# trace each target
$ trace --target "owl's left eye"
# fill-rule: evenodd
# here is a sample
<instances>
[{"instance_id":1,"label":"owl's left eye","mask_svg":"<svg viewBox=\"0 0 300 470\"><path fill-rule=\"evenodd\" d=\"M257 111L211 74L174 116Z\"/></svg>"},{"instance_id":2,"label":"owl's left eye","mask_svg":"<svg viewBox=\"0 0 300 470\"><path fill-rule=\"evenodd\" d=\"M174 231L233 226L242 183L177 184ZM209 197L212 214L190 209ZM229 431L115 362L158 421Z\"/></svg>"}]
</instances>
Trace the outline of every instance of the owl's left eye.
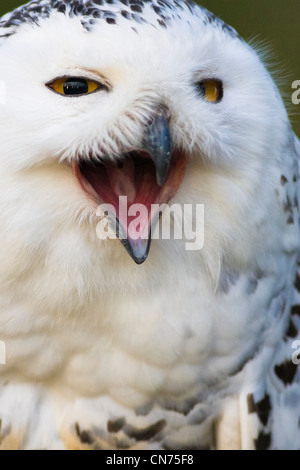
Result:
<instances>
[{"instance_id":1,"label":"owl's left eye","mask_svg":"<svg viewBox=\"0 0 300 470\"><path fill-rule=\"evenodd\" d=\"M221 81L216 79L206 79L196 83L196 86L198 93L205 101L213 103L218 103L222 100L223 96L223 85Z\"/></svg>"},{"instance_id":2,"label":"owl's left eye","mask_svg":"<svg viewBox=\"0 0 300 470\"><path fill-rule=\"evenodd\" d=\"M69 96L80 96L92 93L103 87L103 85L92 80L80 77L67 77L63 78L60 78L46 85L51 88L56 92L62 95Z\"/></svg>"}]
</instances>

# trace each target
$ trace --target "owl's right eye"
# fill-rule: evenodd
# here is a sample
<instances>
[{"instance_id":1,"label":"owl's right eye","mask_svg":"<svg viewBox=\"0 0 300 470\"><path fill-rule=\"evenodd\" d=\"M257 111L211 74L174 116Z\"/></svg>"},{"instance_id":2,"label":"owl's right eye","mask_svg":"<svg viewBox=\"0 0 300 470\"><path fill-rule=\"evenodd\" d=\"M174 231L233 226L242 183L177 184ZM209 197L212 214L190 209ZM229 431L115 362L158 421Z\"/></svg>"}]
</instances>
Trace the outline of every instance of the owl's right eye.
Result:
<instances>
[{"instance_id":1,"label":"owl's right eye","mask_svg":"<svg viewBox=\"0 0 300 470\"><path fill-rule=\"evenodd\" d=\"M56 92L62 95L67 96L80 96L89 94L94 92L101 88L104 88L103 84L101 84L93 80L81 77L66 77L60 78L46 85L51 88Z\"/></svg>"}]
</instances>

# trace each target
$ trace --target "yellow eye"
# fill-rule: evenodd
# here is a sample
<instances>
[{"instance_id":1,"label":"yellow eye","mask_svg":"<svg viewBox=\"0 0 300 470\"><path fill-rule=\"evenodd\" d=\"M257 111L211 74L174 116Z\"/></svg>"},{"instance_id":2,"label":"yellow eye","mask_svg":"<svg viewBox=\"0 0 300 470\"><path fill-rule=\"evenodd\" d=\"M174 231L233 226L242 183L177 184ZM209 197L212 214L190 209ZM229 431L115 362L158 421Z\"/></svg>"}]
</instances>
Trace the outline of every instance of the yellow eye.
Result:
<instances>
[{"instance_id":1,"label":"yellow eye","mask_svg":"<svg viewBox=\"0 0 300 470\"><path fill-rule=\"evenodd\" d=\"M66 77L64 78L60 78L56 80L49 85L53 90L62 95L71 96L79 96L91 93L97 90L101 85L95 81L87 79L80 77Z\"/></svg>"},{"instance_id":2,"label":"yellow eye","mask_svg":"<svg viewBox=\"0 0 300 470\"><path fill-rule=\"evenodd\" d=\"M221 81L220 80L212 79L207 79L197 83L198 92L200 93L201 97L203 97L206 101L210 102L217 103L221 101L223 97L223 86Z\"/></svg>"}]
</instances>

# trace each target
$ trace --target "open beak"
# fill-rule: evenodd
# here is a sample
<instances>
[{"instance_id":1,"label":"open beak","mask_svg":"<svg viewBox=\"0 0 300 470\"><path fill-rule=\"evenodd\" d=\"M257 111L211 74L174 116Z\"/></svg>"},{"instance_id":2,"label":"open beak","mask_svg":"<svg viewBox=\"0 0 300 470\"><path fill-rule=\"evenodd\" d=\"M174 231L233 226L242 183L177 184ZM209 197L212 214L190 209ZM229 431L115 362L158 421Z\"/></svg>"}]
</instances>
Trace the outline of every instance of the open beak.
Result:
<instances>
[{"instance_id":1,"label":"open beak","mask_svg":"<svg viewBox=\"0 0 300 470\"><path fill-rule=\"evenodd\" d=\"M157 184L161 187L165 183L170 165L173 145L172 138L168 122L164 112L160 110L156 115L150 125L146 128L145 135L143 142L143 147L146 152L148 152L155 166L156 172L156 178Z\"/></svg>"},{"instance_id":2,"label":"open beak","mask_svg":"<svg viewBox=\"0 0 300 470\"><path fill-rule=\"evenodd\" d=\"M173 148L172 137L169 125L169 110L165 107L160 107L152 118L150 123L145 127L144 136L141 149L131 150L116 156L114 160L101 157L95 161L89 158L81 159L73 164L74 172L83 190L98 204L108 204L113 206L116 220L117 235L131 257L137 264L141 264L148 258L151 242L151 236L159 219L160 207L168 202L177 192L184 176L187 161L183 151ZM126 200L126 207L123 206Z\"/></svg>"},{"instance_id":3,"label":"open beak","mask_svg":"<svg viewBox=\"0 0 300 470\"><path fill-rule=\"evenodd\" d=\"M151 124L146 127L143 143L143 150L149 154L155 167L156 183L161 188L166 181L171 160L172 150L173 145L172 138L167 118L163 112L158 112L154 118ZM146 239L140 237L134 238L128 237L122 240L124 246L134 261L138 264L142 264L147 258L149 253L151 242L151 230L155 230L154 223L155 221L151 218Z\"/></svg>"}]
</instances>

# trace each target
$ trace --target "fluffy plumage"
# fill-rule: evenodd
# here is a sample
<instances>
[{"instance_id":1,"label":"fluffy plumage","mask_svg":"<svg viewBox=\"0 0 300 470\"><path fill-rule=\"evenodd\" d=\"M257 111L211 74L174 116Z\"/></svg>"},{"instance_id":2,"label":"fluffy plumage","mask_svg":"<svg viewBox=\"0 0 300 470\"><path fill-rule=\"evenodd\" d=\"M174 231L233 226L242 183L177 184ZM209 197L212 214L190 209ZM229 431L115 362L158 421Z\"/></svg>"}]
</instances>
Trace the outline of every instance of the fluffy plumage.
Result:
<instances>
[{"instance_id":1,"label":"fluffy plumage","mask_svg":"<svg viewBox=\"0 0 300 470\"><path fill-rule=\"evenodd\" d=\"M0 24L1 79L6 85L6 103L0 106L0 340L6 342L7 364L0 367L0 447L5 448L96 448L107 449L130 448L163 449L238 448L300 449L300 368L292 363L293 345L299 336L299 168L300 145L291 128L280 94L257 54L228 25L189 1L128 0L68 1L35 1L3 17ZM96 234L97 218L95 202L83 191L73 171L74 162L96 158L104 162L116 160L127 149L140 149L148 121L153 119L161 103L169 109L168 123L174 147L183 153L188 161L183 181L171 201L180 204L205 204L205 242L202 251L185 251L185 240L154 240L147 261L138 267L117 240L100 241ZM89 95L71 98L55 93L45 85L63 76L80 76L99 81L107 87ZM223 99L216 103L205 101L196 85L208 79L219 79L223 85Z\"/></svg>"}]
</instances>

